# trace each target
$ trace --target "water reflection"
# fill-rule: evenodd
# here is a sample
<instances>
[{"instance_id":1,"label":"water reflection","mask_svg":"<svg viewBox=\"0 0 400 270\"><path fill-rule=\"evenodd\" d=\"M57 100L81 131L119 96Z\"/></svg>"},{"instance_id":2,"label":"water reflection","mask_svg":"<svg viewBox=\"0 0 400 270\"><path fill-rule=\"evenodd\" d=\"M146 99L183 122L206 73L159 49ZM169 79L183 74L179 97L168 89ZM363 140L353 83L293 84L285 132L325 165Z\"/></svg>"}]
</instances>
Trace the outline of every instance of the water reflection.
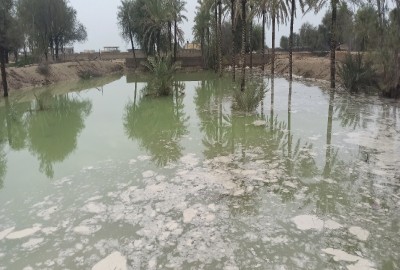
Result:
<instances>
[{"instance_id":1,"label":"water reflection","mask_svg":"<svg viewBox=\"0 0 400 270\"><path fill-rule=\"evenodd\" d=\"M37 111L31 114L27 119L27 129L29 141L29 149L38 159L40 163L40 171L45 173L47 177L51 178L54 176L53 163L64 161L69 154L72 153L77 146L77 137L84 128L84 119L90 114L92 107L90 100L80 100L68 94L59 96L52 96L47 100L49 108L42 111Z\"/></svg>"},{"instance_id":2,"label":"water reflection","mask_svg":"<svg viewBox=\"0 0 400 270\"><path fill-rule=\"evenodd\" d=\"M188 134L187 127L189 118L184 114L183 96L178 93L177 87L174 96L155 98L142 97L137 104L137 86L135 83L135 94L134 101L129 101L125 108L125 114L123 118L123 125L127 136L131 139L137 139L140 145L148 151L151 156L153 161L159 166L164 166L169 162L177 161L182 155L183 148L180 141L183 135Z\"/></svg>"},{"instance_id":3,"label":"water reflection","mask_svg":"<svg viewBox=\"0 0 400 270\"><path fill-rule=\"evenodd\" d=\"M52 178L54 175L53 164L57 162L62 162L77 146L77 137L84 127L84 119L90 114L92 105L90 101L86 100L81 100L70 94L55 96L48 93L40 96L35 102L15 103L12 104L9 100L5 100L5 105L0 115L4 119L0 119L1 131L0 138L3 143L7 141L10 148L16 151L27 148L33 155L37 157L40 163L40 172L45 173L47 177Z\"/></svg>"}]
</instances>

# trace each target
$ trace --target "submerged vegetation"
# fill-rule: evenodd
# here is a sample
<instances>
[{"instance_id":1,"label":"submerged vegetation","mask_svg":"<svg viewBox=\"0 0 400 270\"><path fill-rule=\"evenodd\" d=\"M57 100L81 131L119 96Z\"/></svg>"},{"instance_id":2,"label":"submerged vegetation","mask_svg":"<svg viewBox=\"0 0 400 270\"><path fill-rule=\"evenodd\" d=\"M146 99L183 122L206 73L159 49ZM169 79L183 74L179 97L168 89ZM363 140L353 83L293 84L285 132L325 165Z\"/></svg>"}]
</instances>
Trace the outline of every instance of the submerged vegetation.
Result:
<instances>
[{"instance_id":1,"label":"submerged vegetation","mask_svg":"<svg viewBox=\"0 0 400 270\"><path fill-rule=\"evenodd\" d=\"M174 75L178 69L179 70L180 66L179 62L174 62L171 55L169 53L168 55L160 56L149 57L147 61L144 65L148 70L152 76L148 83L147 90L147 94L151 95L160 96L167 96L173 94L174 79Z\"/></svg>"},{"instance_id":2,"label":"submerged vegetation","mask_svg":"<svg viewBox=\"0 0 400 270\"><path fill-rule=\"evenodd\" d=\"M243 92L240 84L235 84L233 92L233 98L234 102L232 107L237 110L250 113L255 111L260 104L264 97L266 92L264 83L262 78L252 78L246 85Z\"/></svg>"}]
</instances>

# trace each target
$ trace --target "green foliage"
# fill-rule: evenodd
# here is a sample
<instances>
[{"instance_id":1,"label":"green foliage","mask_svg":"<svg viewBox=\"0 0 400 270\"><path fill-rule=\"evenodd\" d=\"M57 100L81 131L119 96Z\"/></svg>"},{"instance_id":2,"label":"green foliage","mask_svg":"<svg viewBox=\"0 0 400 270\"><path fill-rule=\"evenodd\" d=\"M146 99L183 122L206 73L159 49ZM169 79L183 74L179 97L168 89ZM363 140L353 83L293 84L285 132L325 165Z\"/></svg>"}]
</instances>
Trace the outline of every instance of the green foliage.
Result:
<instances>
[{"instance_id":1,"label":"green foliage","mask_svg":"<svg viewBox=\"0 0 400 270\"><path fill-rule=\"evenodd\" d=\"M173 89L174 75L179 68L180 68L180 64L176 62L173 62L172 56L170 54L163 56L148 57L148 62L143 64L149 71L151 73L152 77L148 84L147 89L149 95L164 96L168 96L172 94Z\"/></svg>"},{"instance_id":2,"label":"green foliage","mask_svg":"<svg viewBox=\"0 0 400 270\"><path fill-rule=\"evenodd\" d=\"M241 86L237 85L234 87L233 98L234 99L233 108L240 111L253 113L263 99L266 92L264 83L262 79L251 79L246 82L245 90L241 92Z\"/></svg>"},{"instance_id":3,"label":"green foliage","mask_svg":"<svg viewBox=\"0 0 400 270\"><path fill-rule=\"evenodd\" d=\"M344 86L348 91L354 92L367 91L373 87L377 87L377 76L375 71L372 66L372 62L367 60L364 62L362 54L358 53L357 55L353 56L351 54L347 54L343 63L339 68L338 72Z\"/></svg>"},{"instance_id":4,"label":"green foliage","mask_svg":"<svg viewBox=\"0 0 400 270\"><path fill-rule=\"evenodd\" d=\"M77 11L70 5L67 0L18 0L16 16L18 16L19 30L23 37L19 48L28 47L31 52L39 56L45 55L47 59L49 53L57 58L62 47L75 42L84 41L87 37L86 29L77 19Z\"/></svg>"},{"instance_id":5,"label":"green foliage","mask_svg":"<svg viewBox=\"0 0 400 270\"><path fill-rule=\"evenodd\" d=\"M185 10L186 2L181 0L122 0L118 13L118 23L120 27L122 36L126 40L133 38L137 41L145 52L149 55L153 55L158 53L170 51L172 43L176 36L177 42L183 43L183 31L179 28L179 24L188 19L181 13ZM172 29L176 22L176 31L172 31ZM172 32L174 33L174 38L172 38Z\"/></svg>"},{"instance_id":6,"label":"green foliage","mask_svg":"<svg viewBox=\"0 0 400 270\"><path fill-rule=\"evenodd\" d=\"M286 51L289 49L289 40L287 36L282 36L280 40L280 48Z\"/></svg>"}]
</instances>

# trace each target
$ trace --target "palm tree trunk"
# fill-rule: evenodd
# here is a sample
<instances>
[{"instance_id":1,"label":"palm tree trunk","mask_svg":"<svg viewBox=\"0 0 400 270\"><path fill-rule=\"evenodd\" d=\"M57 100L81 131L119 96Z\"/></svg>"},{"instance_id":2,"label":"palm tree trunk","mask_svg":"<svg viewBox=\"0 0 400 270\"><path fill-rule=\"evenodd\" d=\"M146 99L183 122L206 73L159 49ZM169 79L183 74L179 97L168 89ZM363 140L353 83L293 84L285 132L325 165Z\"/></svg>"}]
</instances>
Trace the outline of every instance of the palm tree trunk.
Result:
<instances>
[{"instance_id":1,"label":"palm tree trunk","mask_svg":"<svg viewBox=\"0 0 400 270\"><path fill-rule=\"evenodd\" d=\"M250 67L251 71L253 67L253 50L252 41L253 25L253 21L251 17L249 28L249 43L250 59ZM251 4L250 9L251 12L253 8L253 7Z\"/></svg>"},{"instance_id":2,"label":"palm tree trunk","mask_svg":"<svg viewBox=\"0 0 400 270\"><path fill-rule=\"evenodd\" d=\"M5 66L5 51L3 47L1 45L0 48L0 56L1 72L2 82L4 94L4 97L8 97L8 88L6 71Z\"/></svg>"},{"instance_id":3,"label":"palm tree trunk","mask_svg":"<svg viewBox=\"0 0 400 270\"><path fill-rule=\"evenodd\" d=\"M175 18L174 23L174 61L178 60L177 59L177 21Z\"/></svg>"},{"instance_id":4,"label":"palm tree trunk","mask_svg":"<svg viewBox=\"0 0 400 270\"><path fill-rule=\"evenodd\" d=\"M129 36L130 38L132 51L134 60L135 67L135 69L137 65L136 64L136 57L134 44L132 31L129 31Z\"/></svg>"},{"instance_id":5,"label":"palm tree trunk","mask_svg":"<svg viewBox=\"0 0 400 270\"><path fill-rule=\"evenodd\" d=\"M219 71L218 70L218 65L217 61L218 57L218 33L219 35L218 26L218 16L217 5L217 1L215 0L214 5L215 29L215 39L214 50L215 54L214 63L215 61L214 66L215 72Z\"/></svg>"},{"instance_id":6,"label":"palm tree trunk","mask_svg":"<svg viewBox=\"0 0 400 270\"><path fill-rule=\"evenodd\" d=\"M241 84L241 91L243 92L245 89L245 78L246 58L245 52L246 42L246 4L247 0L242 0L242 39L241 58L242 65Z\"/></svg>"},{"instance_id":7,"label":"palm tree trunk","mask_svg":"<svg viewBox=\"0 0 400 270\"><path fill-rule=\"evenodd\" d=\"M233 81L237 80L236 79L236 57L235 38L235 6L236 2L235 0L231 0L231 6L232 4L231 11L231 24L232 36L232 57L233 77Z\"/></svg>"},{"instance_id":8,"label":"palm tree trunk","mask_svg":"<svg viewBox=\"0 0 400 270\"><path fill-rule=\"evenodd\" d=\"M275 28L276 20L275 11L275 7L273 7L272 14L272 49L271 66L271 74L274 75L275 67Z\"/></svg>"},{"instance_id":9,"label":"palm tree trunk","mask_svg":"<svg viewBox=\"0 0 400 270\"><path fill-rule=\"evenodd\" d=\"M172 25L171 21L168 21L168 31L169 47L169 51L172 52Z\"/></svg>"},{"instance_id":10,"label":"palm tree trunk","mask_svg":"<svg viewBox=\"0 0 400 270\"><path fill-rule=\"evenodd\" d=\"M332 9L331 28L331 33L330 56L331 62L330 66L331 76L331 88L335 88L335 84L336 66L336 57L335 53L336 49L336 26L337 6L337 0L331 0Z\"/></svg>"},{"instance_id":11,"label":"palm tree trunk","mask_svg":"<svg viewBox=\"0 0 400 270\"><path fill-rule=\"evenodd\" d=\"M265 7L263 7L262 16L262 69L264 72L265 68L265 33L266 15L266 11Z\"/></svg>"},{"instance_id":12,"label":"palm tree trunk","mask_svg":"<svg viewBox=\"0 0 400 270\"><path fill-rule=\"evenodd\" d=\"M289 48L289 77L290 81L292 81L293 67L293 27L294 23L295 5L295 1L297 0L291 0L291 14L290 29Z\"/></svg>"},{"instance_id":13,"label":"palm tree trunk","mask_svg":"<svg viewBox=\"0 0 400 270\"><path fill-rule=\"evenodd\" d=\"M218 33L219 31L218 38L218 61L219 63L218 68L219 72L219 76L222 77L222 1L220 0L218 2Z\"/></svg>"}]
</instances>

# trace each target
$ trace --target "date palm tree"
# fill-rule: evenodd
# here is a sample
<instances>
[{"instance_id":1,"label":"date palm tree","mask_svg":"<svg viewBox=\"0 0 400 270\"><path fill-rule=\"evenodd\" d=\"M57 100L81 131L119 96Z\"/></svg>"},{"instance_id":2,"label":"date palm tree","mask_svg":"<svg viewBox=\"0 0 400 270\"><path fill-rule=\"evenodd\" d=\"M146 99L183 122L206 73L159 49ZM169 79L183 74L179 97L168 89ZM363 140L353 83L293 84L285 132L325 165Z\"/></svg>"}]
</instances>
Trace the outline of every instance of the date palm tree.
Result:
<instances>
[{"instance_id":1,"label":"date palm tree","mask_svg":"<svg viewBox=\"0 0 400 270\"><path fill-rule=\"evenodd\" d=\"M247 29L246 10L247 0L241 0L241 9L242 29L242 42L241 47L241 66L242 64L241 71L241 91L244 92L245 88L245 78L246 58L245 52L246 42L246 27Z\"/></svg>"},{"instance_id":2,"label":"date palm tree","mask_svg":"<svg viewBox=\"0 0 400 270\"><path fill-rule=\"evenodd\" d=\"M186 12L185 6L187 2L180 0L172 0L173 2L173 10L174 30L174 59L176 62L177 55L177 51L178 39L183 40L183 31L177 25L181 23L188 20L186 16L181 13Z\"/></svg>"},{"instance_id":3,"label":"date palm tree","mask_svg":"<svg viewBox=\"0 0 400 270\"><path fill-rule=\"evenodd\" d=\"M286 0L271 0L269 7L270 17L271 22L272 26L272 43L271 70L271 74L274 75L275 71L275 47L276 23L281 24L286 22L288 15L288 4Z\"/></svg>"},{"instance_id":4,"label":"date palm tree","mask_svg":"<svg viewBox=\"0 0 400 270\"><path fill-rule=\"evenodd\" d=\"M136 34L133 27L135 23L133 18L132 16L133 2L130 0L122 0L121 2L121 6L118 7L118 12L117 17L119 26L121 30L121 34L124 39L128 41L129 40L130 41L135 64L136 66L136 59L134 41L134 37Z\"/></svg>"}]
</instances>

